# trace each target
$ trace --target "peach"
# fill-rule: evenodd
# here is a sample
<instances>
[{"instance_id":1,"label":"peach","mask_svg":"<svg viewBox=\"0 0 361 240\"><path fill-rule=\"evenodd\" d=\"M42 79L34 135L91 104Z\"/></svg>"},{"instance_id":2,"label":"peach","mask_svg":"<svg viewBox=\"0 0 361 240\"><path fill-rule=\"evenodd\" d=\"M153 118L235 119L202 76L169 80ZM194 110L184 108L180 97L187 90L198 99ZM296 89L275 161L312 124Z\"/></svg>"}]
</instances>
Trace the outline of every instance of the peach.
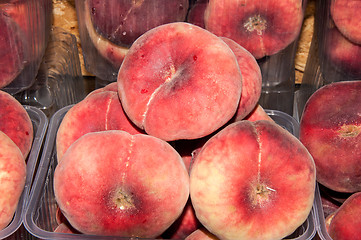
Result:
<instances>
[{"instance_id":1,"label":"peach","mask_svg":"<svg viewBox=\"0 0 361 240\"><path fill-rule=\"evenodd\" d=\"M218 36L222 36L227 37L235 41L250 52L257 59L275 54L282 50L295 41L299 34L303 20L303 0L285 0L281 1L275 0L259 0L249 1L227 0L210 0L205 12L205 28Z\"/></svg>"},{"instance_id":2,"label":"peach","mask_svg":"<svg viewBox=\"0 0 361 240\"><path fill-rule=\"evenodd\" d=\"M230 120L237 110L242 90L242 75L235 55L226 43L216 36L208 31L195 25L183 22L166 24L152 29L137 39L131 47L119 70L118 77L118 90L125 112L133 122L147 133L167 141L172 141L182 139L193 139L200 138L212 133Z\"/></svg>"},{"instance_id":3,"label":"peach","mask_svg":"<svg viewBox=\"0 0 361 240\"><path fill-rule=\"evenodd\" d=\"M341 240L358 239L361 235L361 217L360 219L361 211L361 192L356 192L349 197L340 207L335 213L331 220L329 225L328 232L330 236L333 240Z\"/></svg>"},{"instance_id":4,"label":"peach","mask_svg":"<svg viewBox=\"0 0 361 240\"><path fill-rule=\"evenodd\" d=\"M252 121L263 120L274 121L266 112L260 104L257 104L255 107L244 119L240 119L236 117L236 121L239 120L245 120Z\"/></svg>"},{"instance_id":5,"label":"peach","mask_svg":"<svg viewBox=\"0 0 361 240\"><path fill-rule=\"evenodd\" d=\"M238 63L240 67L242 76L242 92L240 102L236 114L238 119L242 119L248 115L255 107L261 95L262 85L262 77L261 70L256 60L252 54L244 48L234 41L230 39L225 37L220 37L233 51L237 58Z\"/></svg>"},{"instance_id":6,"label":"peach","mask_svg":"<svg viewBox=\"0 0 361 240\"><path fill-rule=\"evenodd\" d=\"M91 21L91 15L90 10L89 1L85 0L84 3L85 4L84 11L84 25L91 41L99 54L116 68L119 68L124 58L128 51L129 47L125 46L118 45L114 43L97 33Z\"/></svg>"},{"instance_id":7,"label":"peach","mask_svg":"<svg viewBox=\"0 0 361 240\"><path fill-rule=\"evenodd\" d=\"M317 181L328 188L335 191L349 193L361 190L361 165L358 163L361 158L360 146L361 142L361 103L360 99L361 93L361 81L344 81L331 83L320 88L312 94L306 103L304 109L300 122L300 140L312 155L316 165L317 173Z\"/></svg>"},{"instance_id":8,"label":"peach","mask_svg":"<svg viewBox=\"0 0 361 240\"><path fill-rule=\"evenodd\" d=\"M206 229L202 228L203 229L198 229L193 232L188 236L184 239L187 240L219 240L219 239L208 231Z\"/></svg>"},{"instance_id":9,"label":"peach","mask_svg":"<svg viewBox=\"0 0 361 240\"><path fill-rule=\"evenodd\" d=\"M118 45L129 46L142 34L151 29L160 25L172 22L185 21L188 8L188 0L162 0L152 1L138 0L134 1L128 0L112 0L106 1L92 0L88 0L88 8L91 9L91 20L97 32L105 38Z\"/></svg>"},{"instance_id":10,"label":"peach","mask_svg":"<svg viewBox=\"0 0 361 240\"><path fill-rule=\"evenodd\" d=\"M313 204L316 181L315 167L312 157L297 138L277 124L271 121L261 120L254 122L244 120L230 124L206 142L198 154L193 163L190 174L190 196L198 219L211 233L222 239L263 239L280 239L289 235L302 225L310 213Z\"/></svg>"},{"instance_id":11,"label":"peach","mask_svg":"<svg viewBox=\"0 0 361 240\"><path fill-rule=\"evenodd\" d=\"M33 125L31 121L30 117L24 107L10 94L0 90L0 130L9 136L19 148L24 156L25 159L30 152L34 136L33 131Z\"/></svg>"},{"instance_id":12,"label":"peach","mask_svg":"<svg viewBox=\"0 0 361 240\"><path fill-rule=\"evenodd\" d=\"M8 85L17 77L24 67L25 57L24 41L23 42L19 26L14 22L12 18L7 15L1 8L0 10L0 66L0 89Z\"/></svg>"},{"instance_id":13,"label":"peach","mask_svg":"<svg viewBox=\"0 0 361 240\"><path fill-rule=\"evenodd\" d=\"M166 239L184 239L190 234L201 226L201 225L196 216L191 201L189 199L180 217L160 236ZM199 148L203 141L203 139L197 139L195 140L181 140L176 142L173 147L175 148L182 158L188 172L189 172L193 159L193 152Z\"/></svg>"},{"instance_id":14,"label":"peach","mask_svg":"<svg viewBox=\"0 0 361 240\"><path fill-rule=\"evenodd\" d=\"M204 13L208 4L208 0L197 0L194 4L194 5L190 7L187 17L187 22L199 26L203 28L205 28L204 17Z\"/></svg>"},{"instance_id":15,"label":"peach","mask_svg":"<svg viewBox=\"0 0 361 240\"><path fill-rule=\"evenodd\" d=\"M325 52L324 56L327 57L327 61L329 61L333 68L342 73L346 76L351 77L361 77L361 64L359 60L361 57L361 45L353 43L343 36L340 32L336 27L332 27L326 30L325 43ZM325 75L328 73L326 71Z\"/></svg>"},{"instance_id":16,"label":"peach","mask_svg":"<svg viewBox=\"0 0 361 240\"><path fill-rule=\"evenodd\" d=\"M361 18L359 13L361 9L361 1L337 0L331 0L330 10L331 16L333 20L340 32L352 42L357 44L361 44L361 29L359 25Z\"/></svg>"},{"instance_id":17,"label":"peach","mask_svg":"<svg viewBox=\"0 0 361 240\"><path fill-rule=\"evenodd\" d=\"M75 230L70 226L65 223L62 223L58 225L54 230L54 232L59 233L67 233L74 234L78 234L80 233Z\"/></svg>"},{"instance_id":18,"label":"peach","mask_svg":"<svg viewBox=\"0 0 361 240\"><path fill-rule=\"evenodd\" d=\"M59 127L56 138L57 158L60 162L64 154L71 144L81 136L87 133L92 132L110 130L123 130L132 134L141 133L145 133L139 129L128 119L123 110L117 91L112 90L109 85L108 87L88 94L86 98L74 105L65 115Z\"/></svg>"},{"instance_id":19,"label":"peach","mask_svg":"<svg viewBox=\"0 0 361 240\"><path fill-rule=\"evenodd\" d=\"M85 134L70 146L57 166L54 173L54 192L55 198L62 212L71 225L79 231L86 234L103 235L109 235L129 237L155 238L165 231L180 215L189 197L189 176L185 166L180 156L170 144L158 138L143 134L132 135L122 130L110 130Z\"/></svg>"},{"instance_id":20,"label":"peach","mask_svg":"<svg viewBox=\"0 0 361 240\"><path fill-rule=\"evenodd\" d=\"M11 221L13 217L15 212L25 185L26 173L26 168L25 159L22 153L16 144L4 133L0 130L0 198L0 230L4 229Z\"/></svg>"},{"instance_id":21,"label":"peach","mask_svg":"<svg viewBox=\"0 0 361 240\"><path fill-rule=\"evenodd\" d=\"M189 199L180 217L161 235L164 239L184 239L194 231L198 229L201 225L196 216L192 205L190 199Z\"/></svg>"}]
</instances>

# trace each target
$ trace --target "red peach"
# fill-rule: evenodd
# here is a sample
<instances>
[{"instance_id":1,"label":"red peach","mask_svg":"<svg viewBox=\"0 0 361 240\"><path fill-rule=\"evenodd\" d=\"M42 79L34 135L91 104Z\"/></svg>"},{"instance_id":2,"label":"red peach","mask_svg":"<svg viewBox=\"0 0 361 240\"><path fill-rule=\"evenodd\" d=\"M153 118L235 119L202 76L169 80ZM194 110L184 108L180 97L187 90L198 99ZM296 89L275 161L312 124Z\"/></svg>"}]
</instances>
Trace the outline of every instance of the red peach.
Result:
<instances>
[{"instance_id":1,"label":"red peach","mask_svg":"<svg viewBox=\"0 0 361 240\"><path fill-rule=\"evenodd\" d=\"M361 192L356 192L349 197L340 207L335 213L331 220L329 225L328 232L330 236L333 240L343 240L358 239L361 235L361 217L360 219L361 211Z\"/></svg>"},{"instance_id":2,"label":"red peach","mask_svg":"<svg viewBox=\"0 0 361 240\"><path fill-rule=\"evenodd\" d=\"M24 157L22 153L15 143L4 133L0 130L0 198L0 230L4 229L12 220L18 204L25 185L26 173L26 166Z\"/></svg>"},{"instance_id":3,"label":"red peach","mask_svg":"<svg viewBox=\"0 0 361 240\"><path fill-rule=\"evenodd\" d=\"M59 127L56 138L57 158L60 162L62 157L71 144L81 136L87 133L92 132L110 130L123 130L132 134L143 133L143 131L139 129L128 119L123 110L117 91L103 89L103 91L91 93L84 99L72 107L65 115Z\"/></svg>"},{"instance_id":4,"label":"red peach","mask_svg":"<svg viewBox=\"0 0 361 240\"><path fill-rule=\"evenodd\" d=\"M94 27L100 35L114 43L121 46L129 46L140 36L147 31L160 25L173 22L184 21L186 18L189 4L188 0L162 0L152 1L138 0L134 1L126 0L111 0L107 1L91 0L87 0L91 18Z\"/></svg>"},{"instance_id":5,"label":"red peach","mask_svg":"<svg viewBox=\"0 0 361 240\"><path fill-rule=\"evenodd\" d=\"M262 85L262 77L261 70L256 60L252 54L244 48L234 41L228 38L222 37L221 38L232 50L236 56L241 71L242 77L242 92L240 102L236 114L238 119L242 119L248 115L255 107L258 102L261 95Z\"/></svg>"},{"instance_id":6,"label":"red peach","mask_svg":"<svg viewBox=\"0 0 361 240\"><path fill-rule=\"evenodd\" d=\"M129 49L129 46L124 46L118 45L114 43L97 33L91 21L91 16L90 12L89 1L85 0L84 5L85 3L84 12L84 25L90 39L97 51L100 55L114 66L114 67L119 68L123 60Z\"/></svg>"},{"instance_id":7,"label":"red peach","mask_svg":"<svg viewBox=\"0 0 361 240\"><path fill-rule=\"evenodd\" d=\"M118 74L118 90L125 111L130 119L139 127L149 134L167 141L182 139L194 139L203 137L213 132L229 121L236 112L242 91L242 76L235 55L225 42L213 34L204 29L189 23L179 22L166 24L155 28L145 33L134 42L123 62Z\"/></svg>"},{"instance_id":8,"label":"red peach","mask_svg":"<svg viewBox=\"0 0 361 240\"><path fill-rule=\"evenodd\" d=\"M62 212L72 226L79 231L86 234L123 236L124 237L134 237L153 238L158 236L166 230L181 214L189 196L189 176L180 155L167 142L149 135L141 134L132 135L124 131L118 130L108 130L110 131L93 132L84 135L71 145L56 168L54 174L54 190L55 198Z\"/></svg>"},{"instance_id":9,"label":"red peach","mask_svg":"<svg viewBox=\"0 0 361 240\"><path fill-rule=\"evenodd\" d=\"M204 13L208 4L208 0L197 0L194 4L190 9L187 16L187 22L188 22L195 25L205 28L204 17Z\"/></svg>"},{"instance_id":10,"label":"red peach","mask_svg":"<svg viewBox=\"0 0 361 240\"><path fill-rule=\"evenodd\" d=\"M254 122L255 121L259 120L263 120L274 121L266 112L260 104L257 104L255 108L253 109L251 113L246 116L243 120L246 120ZM236 122L237 120L241 120L243 119L236 118Z\"/></svg>"},{"instance_id":11,"label":"red peach","mask_svg":"<svg viewBox=\"0 0 361 240\"><path fill-rule=\"evenodd\" d=\"M360 21L361 21L361 17L359 13L361 9L361 2L357 0L358 1L340 0L331 0L330 10L331 16L336 25L340 32L352 42L357 44L361 44L361 29L359 25Z\"/></svg>"},{"instance_id":12,"label":"red peach","mask_svg":"<svg viewBox=\"0 0 361 240\"><path fill-rule=\"evenodd\" d=\"M222 36L227 37L235 41L252 53L256 59L275 54L292 43L299 35L303 20L303 7L302 0L257 0L249 1L227 0L210 0L205 12L205 28L218 36Z\"/></svg>"},{"instance_id":13,"label":"red peach","mask_svg":"<svg viewBox=\"0 0 361 240\"><path fill-rule=\"evenodd\" d=\"M33 134L33 125L29 115L25 109L20 102L16 100L13 96L5 92L0 90L0 130L9 136L19 148L23 154L25 159L27 157L31 149L32 144L34 135Z\"/></svg>"},{"instance_id":14,"label":"red peach","mask_svg":"<svg viewBox=\"0 0 361 240\"><path fill-rule=\"evenodd\" d=\"M17 77L24 67L25 55L24 42L20 33L20 29L12 19L1 9L0 10L0 66L0 89L8 85Z\"/></svg>"},{"instance_id":15,"label":"red peach","mask_svg":"<svg viewBox=\"0 0 361 240\"><path fill-rule=\"evenodd\" d=\"M190 174L190 196L198 219L211 233L222 239L263 239L280 239L289 235L302 225L310 213L313 204L316 179L314 162L307 150L296 137L274 122L262 120L254 122L244 120L233 123L227 126L206 142L198 154L193 163Z\"/></svg>"},{"instance_id":16,"label":"red peach","mask_svg":"<svg viewBox=\"0 0 361 240\"><path fill-rule=\"evenodd\" d=\"M356 44L350 41L342 35L336 27L332 27L326 30L325 45L325 56L335 69L341 72L345 75L353 77L361 77L361 64L359 60L361 57L361 45Z\"/></svg>"},{"instance_id":17,"label":"red peach","mask_svg":"<svg viewBox=\"0 0 361 240\"><path fill-rule=\"evenodd\" d=\"M316 165L317 173L317 181L328 188L335 191L349 193L361 191L361 165L358 163L361 158L361 152L359 151L361 144L361 103L360 99L361 93L361 81L342 81L329 84L322 87L312 94L306 103L304 109L300 122L300 140L312 155Z\"/></svg>"}]
</instances>

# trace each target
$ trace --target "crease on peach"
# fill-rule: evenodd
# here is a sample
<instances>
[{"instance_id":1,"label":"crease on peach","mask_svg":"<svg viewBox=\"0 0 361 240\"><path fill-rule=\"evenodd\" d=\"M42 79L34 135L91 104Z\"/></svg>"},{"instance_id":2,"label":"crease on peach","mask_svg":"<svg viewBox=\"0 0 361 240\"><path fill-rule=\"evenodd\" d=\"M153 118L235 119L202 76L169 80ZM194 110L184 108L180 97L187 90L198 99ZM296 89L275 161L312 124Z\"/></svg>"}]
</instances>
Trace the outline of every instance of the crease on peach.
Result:
<instances>
[{"instance_id":1,"label":"crease on peach","mask_svg":"<svg viewBox=\"0 0 361 240\"><path fill-rule=\"evenodd\" d=\"M122 171L122 175L121 179L123 180L121 180L122 186L125 185L126 181L126 179L127 171L126 171L129 166L131 155L133 151L134 147L135 140L135 136L134 135L130 135L130 143L128 149L128 156L125 161L124 166L125 164L125 168L123 172Z\"/></svg>"},{"instance_id":2,"label":"crease on peach","mask_svg":"<svg viewBox=\"0 0 361 240\"><path fill-rule=\"evenodd\" d=\"M108 125L109 125L108 123L110 108L112 102L112 98L109 98L107 105L106 111L105 114L105 130L108 130Z\"/></svg>"},{"instance_id":3,"label":"crease on peach","mask_svg":"<svg viewBox=\"0 0 361 240\"><path fill-rule=\"evenodd\" d=\"M174 65L172 62L170 65L170 70L166 72L169 74L165 74L166 77L164 82L157 87L153 92L150 97L146 105L146 107L144 112L142 115L142 126L144 130L145 128L145 123L147 115L149 108L149 106L151 103L156 94L160 91L160 89L167 84L171 83L174 78L174 76L177 72L175 69Z\"/></svg>"}]
</instances>

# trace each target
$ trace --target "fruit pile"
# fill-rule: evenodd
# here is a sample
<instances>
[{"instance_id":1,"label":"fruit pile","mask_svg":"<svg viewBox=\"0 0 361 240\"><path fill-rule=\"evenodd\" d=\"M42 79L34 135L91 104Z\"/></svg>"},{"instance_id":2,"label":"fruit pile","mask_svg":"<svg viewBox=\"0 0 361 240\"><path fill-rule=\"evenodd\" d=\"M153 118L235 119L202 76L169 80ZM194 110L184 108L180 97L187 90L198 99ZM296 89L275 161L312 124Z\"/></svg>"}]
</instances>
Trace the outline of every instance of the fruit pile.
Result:
<instances>
[{"instance_id":1,"label":"fruit pile","mask_svg":"<svg viewBox=\"0 0 361 240\"><path fill-rule=\"evenodd\" d=\"M33 139L33 126L30 118L27 112L21 104L12 96L6 92L0 91L0 184L0 204L1 208L0 219L0 230L4 229L12 220L24 188L26 177L26 161L32 145Z\"/></svg>"},{"instance_id":2,"label":"fruit pile","mask_svg":"<svg viewBox=\"0 0 361 240\"><path fill-rule=\"evenodd\" d=\"M302 143L290 133L272 120L258 103L262 81L259 67L255 57L233 40L225 37L219 37L205 29L190 23L179 22L164 24L154 28L141 35L131 46L119 70L117 82L93 91L83 100L73 106L65 115L58 129L56 138L57 164L54 174L54 193L59 209L59 227L54 231L101 235L111 235L129 237L178 239L192 239L193 232L221 239L281 239L291 234L306 221L313 205L316 181L316 171L313 159Z\"/></svg>"},{"instance_id":3,"label":"fruit pile","mask_svg":"<svg viewBox=\"0 0 361 240\"><path fill-rule=\"evenodd\" d=\"M87 61L87 69L99 78L106 80L113 80L129 48L138 37L155 27L172 22L187 22L201 27L219 36L223 36L231 39L246 49L257 59L276 54L288 47L297 39L302 26L306 1L300 0L286 0L282 1L272 0L255 0L251 1L227 0L158 0L158 2L141 0L134 1L124 0L109 1L87 0L76 0L80 34L83 52ZM111 76L112 79L108 79L104 76ZM112 71L111 75L104 71Z\"/></svg>"}]
</instances>

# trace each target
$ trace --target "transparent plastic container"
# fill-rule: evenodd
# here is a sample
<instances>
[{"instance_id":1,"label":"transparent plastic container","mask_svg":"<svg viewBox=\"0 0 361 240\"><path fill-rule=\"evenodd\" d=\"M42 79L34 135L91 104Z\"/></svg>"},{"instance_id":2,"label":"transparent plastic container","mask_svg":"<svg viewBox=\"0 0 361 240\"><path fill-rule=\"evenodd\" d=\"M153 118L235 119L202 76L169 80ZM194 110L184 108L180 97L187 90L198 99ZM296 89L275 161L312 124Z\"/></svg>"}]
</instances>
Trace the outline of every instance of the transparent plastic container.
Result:
<instances>
[{"instance_id":1,"label":"transparent plastic container","mask_svg":"<svg viewBox=\"0 0 361 240\"><path fill-rule=\"evenodd\" d=\"M13 96L21 103L39 108L49 117L61 108L80 101L86 96L84 80L81 73L80 62L78 52L76 37L73 35L58 27L51 29L49 42L38 72L36 78L36 82L29 88Z\"/></svg>"},{"instance_id":2,"label":"transparent plastic container","mask_svg":"<svg viewBox=\"0 0 361 240\"><path fill-rule=\"evenodd\" d=\"M20 228L23 222L23 217L25 214L25 210L29 199L29 195L35 173L36 167L40 158L41 153L41 149L48 125L48 119L43 112L36 108L31 106L24 106L24 107L29 115L33 125L34 133L34 137L31 149L27 158L27 165L26 169L27 173L24 189L22 193L15 213L13 218L11 222L7 227L0 231L0 239L21 239L17 237L27 235L26 231L23 227Z\"/></svg>"},{"instance_id":3,"label":"transparent plastic container","mask_svg":"<svg viewBox=\"0 0 361 240\"><path fill-rule=\"evenodd\" d=\"M44 148L40 163L31 193L29 204L25 215L24 224L27 230L34 236L41 239L120 239L130 239L128 238L122 238L103 236L99 236L80 234L58 233L52 231L58 226L56 218L57 204L54 196L53 185L53 179L55 168L57 164L55 144L57 130L64 116L72 106L72 105L63 108L56 112L51 119L49 124L49 128L44 145ZM314 206L305 222L291 235L285 239L306 240L310 240L316 235L315 218L315 206ZM269 115L278 123L293 134L298 135L298 122L292 117L287 114L276 110L266 110Z\"/></svg>"},{"instance_id":4,"label":"transparent plastic container","mask_svg":"<svg viewBox=\"0 0 361 240\"><path fill-rule=\"evenodd\" d=\"M0 38L7 40L2 40L0 46L0 89L9 93L14 94L24 90L31 86L35 81L35 77L37 73L47 45L51 26L52 0L0 0Z\"/></svg>"},{"instance_id":5,"label":"transparent plastic container","mask_svg":"<svg viewBox=\"0 0 361 240\"><path fill-rule=\"evenodd\" d=\"M353 80L361 80L361 43L357 43L353 42L341 32L342 26L340 27L335 24L333 11L331 11L331 6L334 0L321 0L316 2L314 29L312 40L300 88L296 95L296 99L298 107L298 114L301 116L306 102L311 95L318 89L323 86L333 82ZM343 13L345 18L351 15L348 11ZM340 10L345 10L341 7L337 6L336 8Z\"/></svg>"},{"instance_id":6,"label":"transparent plastic container","mask_svg":"<svg viewBox=\"0 0 361 240\"><path fill-rule=\"evenodd\" d=\"M189 4L188 0L177 0L143 1L121 0L98 1L90 0L75 0L80 37L84 59L85 67L88 71L104 81L112 82L116 80L118 70L123 59L129 48L136 38L146 31L162 24L177 21L185 21Z\"/></svg>"},{"instance_id":7,"label":"transparent plastic container","mask_svg":"<svg viewBox=\"0 0 361 240\"><path fill-rule=\"evenodd\" d=\"M316 222L317 222L316 226L317 234L321 240L332 240L332 239L327 232L326 228L325 219L325 215L323 209L320 192L318 184L317 183L315 202L317 207L316 218Z\"/></svg>"}]
</instances>

